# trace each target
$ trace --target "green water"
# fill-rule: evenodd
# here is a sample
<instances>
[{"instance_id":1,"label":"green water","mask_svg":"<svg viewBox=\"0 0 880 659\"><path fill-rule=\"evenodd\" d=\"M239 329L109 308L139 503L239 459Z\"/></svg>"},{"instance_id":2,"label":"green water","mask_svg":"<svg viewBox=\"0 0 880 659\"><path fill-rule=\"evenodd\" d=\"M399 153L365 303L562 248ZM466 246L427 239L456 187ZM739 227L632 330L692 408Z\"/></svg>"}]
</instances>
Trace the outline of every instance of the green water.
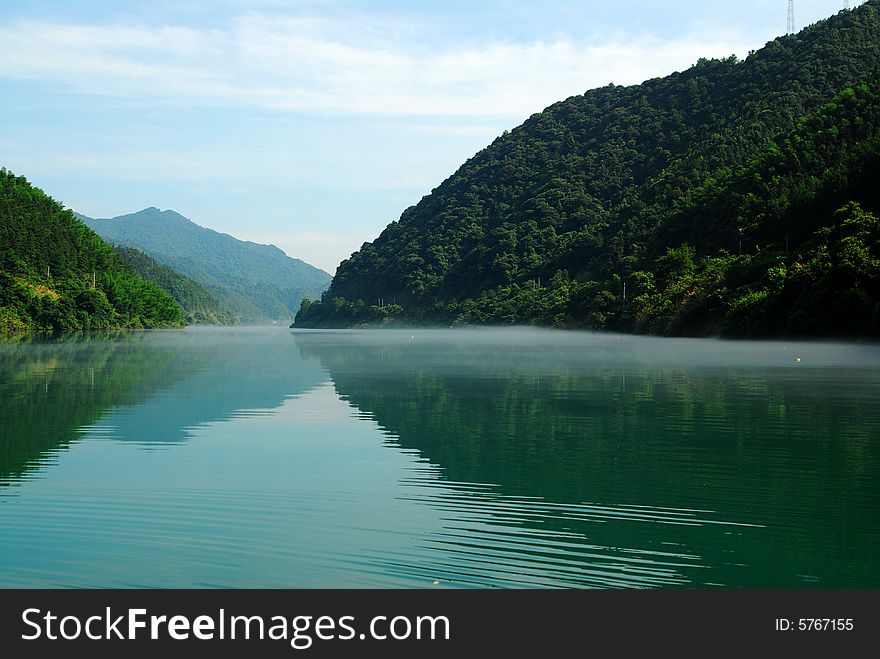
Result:
<instances>
[{"instance_id":1,"label":"green water","mask_svg":"<svg viewBox=\"0 0 880 659\"><path fill-rule=\"evenodd\" d=\"M530 330L296 332L284 329L189 329L0 344L0 587L24 587L880 587L880 387L880 347L867 345L768 343L668 340Z\"/></svg>"}]
</instances>

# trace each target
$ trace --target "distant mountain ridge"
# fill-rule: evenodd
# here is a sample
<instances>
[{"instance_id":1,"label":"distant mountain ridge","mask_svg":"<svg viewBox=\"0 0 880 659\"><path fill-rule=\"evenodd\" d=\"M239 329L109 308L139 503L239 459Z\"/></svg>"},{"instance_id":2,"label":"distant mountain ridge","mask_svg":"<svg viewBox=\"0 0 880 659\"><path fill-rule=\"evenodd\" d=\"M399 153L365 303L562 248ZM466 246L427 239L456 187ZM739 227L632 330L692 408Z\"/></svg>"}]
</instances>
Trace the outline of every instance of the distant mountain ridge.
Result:
<instances>
[{"instance_id":1,"label":"distant mountain ridge","mask_svg":"<svg viewBox=\"0 0 880 659\"><path fill-rule=\"evenodd\" d=\"M176 212L150 207L138 212L109 219L94 219L79 214L80 219L106 240L112 243L141 250L160 264L165 265L187 276L210 291L220 302L222 311L235 316L243 323L266 323L273 320L284 321L293 317L303 298L318 297L329 285L331 275L301 260L289 257L277 247L239 240L232 236L203 227Z\"/></svg>"}]
</instances>

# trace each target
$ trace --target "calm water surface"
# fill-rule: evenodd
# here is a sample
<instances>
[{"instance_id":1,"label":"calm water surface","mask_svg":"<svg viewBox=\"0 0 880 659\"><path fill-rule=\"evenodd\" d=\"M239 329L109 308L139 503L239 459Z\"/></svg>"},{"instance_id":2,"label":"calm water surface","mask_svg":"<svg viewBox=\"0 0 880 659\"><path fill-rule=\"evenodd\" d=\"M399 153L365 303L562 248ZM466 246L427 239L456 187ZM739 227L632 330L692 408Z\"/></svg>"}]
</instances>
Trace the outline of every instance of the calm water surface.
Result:
<instances>
[{"instance_id":1,"label":"calm water surface","mask_svg":"<svg viewBox=\"0 0 880 659\"><path fill-rule=\"evenodd\" d=\"M880 347L864 345L666 340L530 330L296 332L284 329L192 329L0 344L0 587L880 587Z\"/></svg>"}]
</instances>

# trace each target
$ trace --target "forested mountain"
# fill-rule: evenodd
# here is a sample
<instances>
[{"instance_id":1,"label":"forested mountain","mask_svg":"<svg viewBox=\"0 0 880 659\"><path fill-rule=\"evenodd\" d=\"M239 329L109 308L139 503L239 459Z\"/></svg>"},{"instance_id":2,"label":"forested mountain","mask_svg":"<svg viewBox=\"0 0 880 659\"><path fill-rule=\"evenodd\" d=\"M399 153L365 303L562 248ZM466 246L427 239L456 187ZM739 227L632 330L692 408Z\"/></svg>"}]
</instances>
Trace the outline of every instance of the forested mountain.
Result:
<instances>
[{"instance_id":1,"label":"forested mountain","mask_svg":"<svg viewBox=\"0 0 880 659\"><path fill-rule=\"evenodd\" d=\"M237 318L229 312L221 310L219 301L199 284L169 267L158 263L143 252L133 248L121 246L114 246L114 250L124 259L137 275L146 280L154 282L173 297L181 308L188 324L206 324L223 325L236 324Z\"/></svg>"},{"instance_id":2,"label":"forested mountain","mask_svg":"<svg viewBox=\"0 0 880 659\"><path fill-rule=\"evenodd\" d=\"M277 247L238 240L231 236L202 227L175 212L149 208L136 213L109 219L80 218L106 240L118 245L133 247L146 253L158 263L166 265L196 281L219 299L222 312L236 316L242 323L265 323L271 320L286 320L292 318L304 297L317 297L325 290L331 279L330 275L300 260L291 258Z\"/></svg>"},{"instance_id":3,"label":"forested mountain","mask_svg":"<svg viewBox=\"0 0 880 659\"><path fill-rule=\"evenodd\" d=\"M303 302L296 326L320 327L386 323L527 323L688 335L875 335L880 333L880 292L878 98L880 55L880 0L871 1L799 32L774 40L746 59L702 60L688 70L631 87L607 86L553 105L495 141L340 266L330 289L319 302Z\"/></svg>"},{"instance_id":4,"label":"forested mountain","mask_svg":"<svg viewBox=\"0 0 880 659\"><path fill-rule=\"evenodd\" d=\"M60 204L20 176L16 176L4 168L0 172L0 329L3 333L41 330L64 331L99 328L180 326L184 324L183 314L174 299L155 284L143 280L100 238Z\"/></svg>"}]
</instances>

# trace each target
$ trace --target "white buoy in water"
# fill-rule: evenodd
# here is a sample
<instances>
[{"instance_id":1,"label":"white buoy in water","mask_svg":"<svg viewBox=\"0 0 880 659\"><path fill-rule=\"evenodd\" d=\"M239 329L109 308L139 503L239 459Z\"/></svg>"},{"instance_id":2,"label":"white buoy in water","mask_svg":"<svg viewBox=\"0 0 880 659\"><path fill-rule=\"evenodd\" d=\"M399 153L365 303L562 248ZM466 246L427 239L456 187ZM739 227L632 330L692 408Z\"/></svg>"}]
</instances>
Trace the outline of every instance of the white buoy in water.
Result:
<instances>
[{"instance_id":1,"label":"white buoy in water","mask_svg":"<svg viewBox=\"0 0 880 659\"><path fill-rule=\"evenodd\" d=\"M799 357L795 357L795 363L801 363L801 358Z\"/></svg>"}]
</instances>

